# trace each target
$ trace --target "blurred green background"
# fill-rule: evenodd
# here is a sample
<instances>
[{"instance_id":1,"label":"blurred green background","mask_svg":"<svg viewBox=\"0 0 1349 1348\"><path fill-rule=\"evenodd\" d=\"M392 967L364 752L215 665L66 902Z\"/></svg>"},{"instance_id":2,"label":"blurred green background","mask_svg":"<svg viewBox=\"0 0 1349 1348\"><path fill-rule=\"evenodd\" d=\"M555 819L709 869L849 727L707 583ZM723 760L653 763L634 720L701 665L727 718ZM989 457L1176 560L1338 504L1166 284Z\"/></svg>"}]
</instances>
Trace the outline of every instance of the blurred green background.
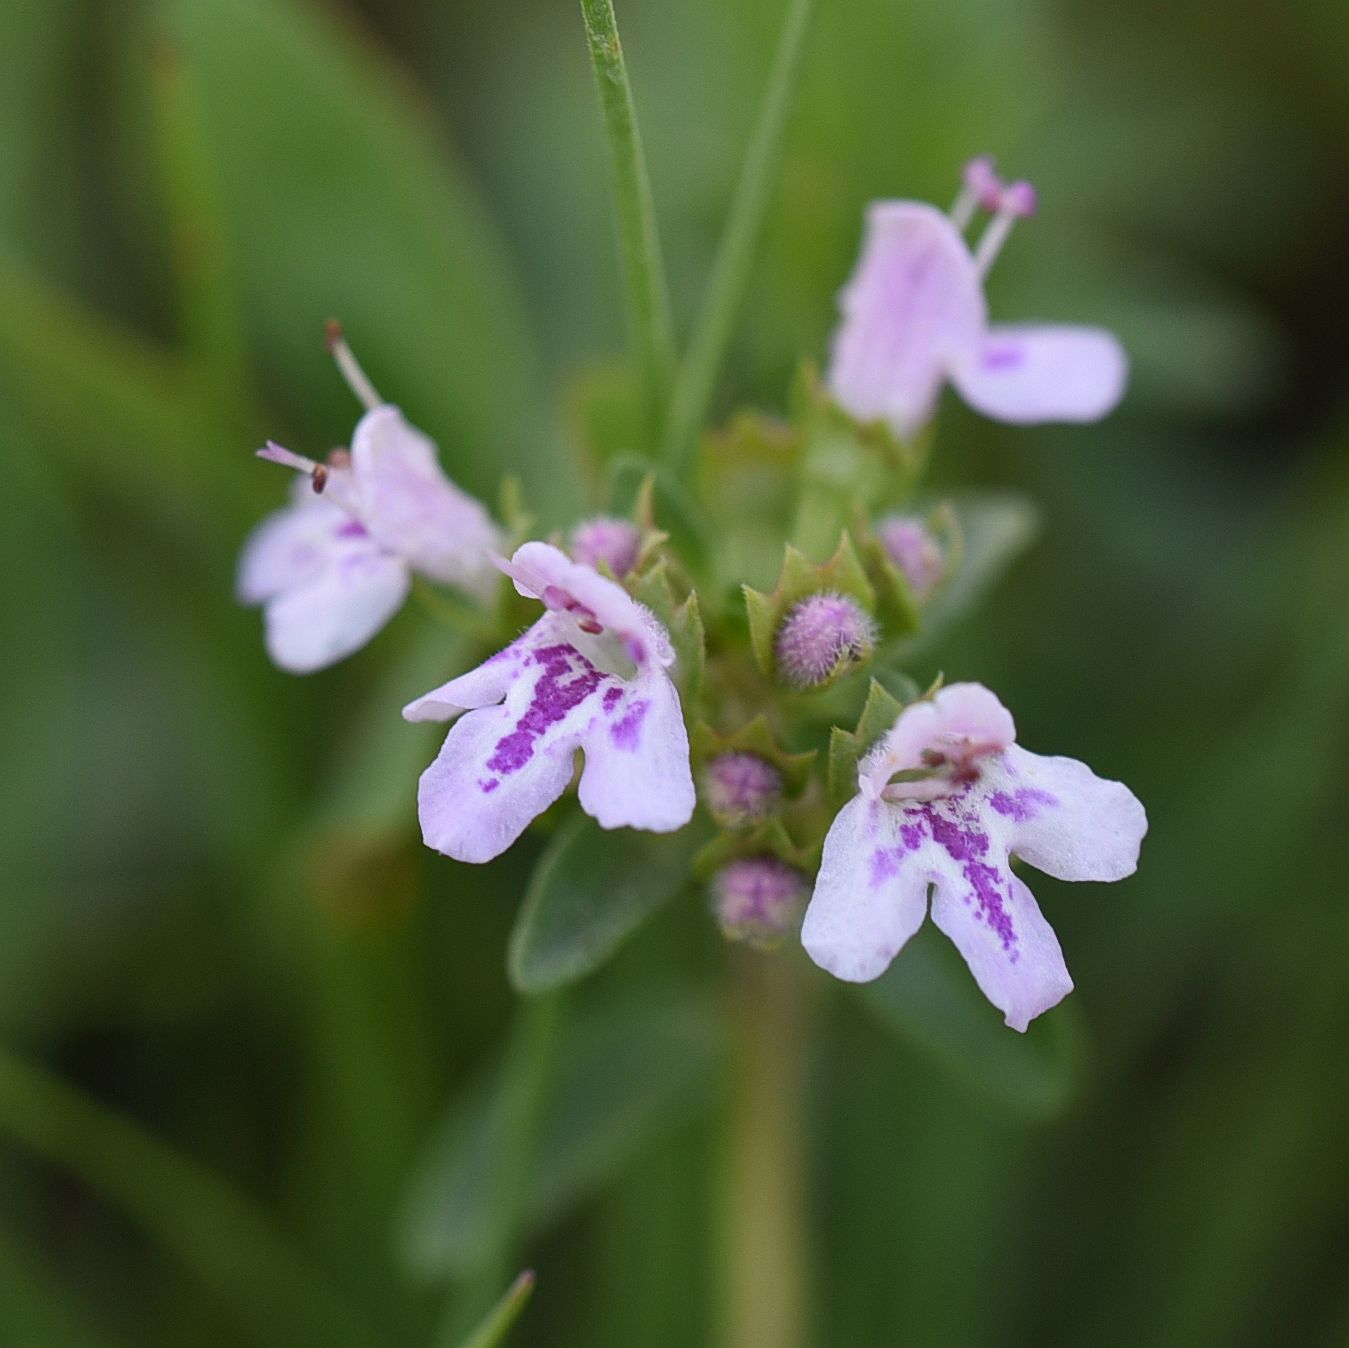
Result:
<instances>
[{"instance_id":1,"label":"blurred green background","mask_svg":"<svg viewBox=\"0 0 1349 1348\"><path fill-rule=\"evenodd\" d=\"M577 5L570 0L168 0L3 0L0 15L0 399L4 796L0 842L0 1343L23 1345L417 1343L506 1272L481 1181L496 1130L479 1107L516 1014L502 951L538 839L478 871L424 853L415 835L414 780L437 742L395 710L463 662L465 650L412 608L347 665L301 681L268 666L257 619L231 597L238 544L284 485L249 454L268 435L309 453L346 440L356 410L324 356L321 322L336 313L379 388L438 438L451 474L490 499L503 472L518 472L547 526L574 519L576 398L626 347L601 132ZM1018 486L1041 500L1046 529L977 618L914 674L983 679L1013 708L1029 747L1078 756L1142 796L1152 821L1139 876L1107 890L1034 881L1079 987L1034 1044L1058 1055L1041 1080L991 1038L987 1062L906 1036L819 974L806 1047L812 1320L818 1345L1349 1343L1346 832L1349 683L1349 268L1349 10L1338 0L1128 3L852 0L819 6L774 210L718 403L781 407L798 357L822 352L868 199L891 194L950 200L961 161L982 150L1041 188L1041 216L1015 234L991 282L995 314L1103 323L1122 334L1136 372L1125 407L1102 427L1018 431L945 410L935 481ZM717 1314L719 1133L729 1068L715 1005L726 959L699 899L690 893L576 995L536 1163L519 1181L531 1226L512 1252L541 1273L517 1342L599 1348L679 1348L708 1341ZM781 0L630 0L619 7L681 327L695 311L782 14Z\"/></svg>"}]
</instances>

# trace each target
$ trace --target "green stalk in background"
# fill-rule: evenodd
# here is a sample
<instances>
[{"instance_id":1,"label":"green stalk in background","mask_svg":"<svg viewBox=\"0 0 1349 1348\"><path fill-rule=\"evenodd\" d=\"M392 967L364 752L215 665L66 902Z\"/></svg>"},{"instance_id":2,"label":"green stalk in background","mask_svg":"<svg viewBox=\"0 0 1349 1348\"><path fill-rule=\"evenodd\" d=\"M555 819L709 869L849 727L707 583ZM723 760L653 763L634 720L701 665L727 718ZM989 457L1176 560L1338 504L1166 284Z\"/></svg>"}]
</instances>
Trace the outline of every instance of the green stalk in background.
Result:
<instances>
[{"instance_id":1,"label":"green stalk in background","mask_svg":"<svg viewBox=\"0 0 1349 1348\"><path fill-rule=\"evenodd\" d=\"M755 951L735 951L730 1017L735 1038L726 1132L721 1221L720 1343L726 1348L802 1348L808 1338L810 1281L806 1183L806 1150L802 1120L806 1010L796 962L784 953L767 956Z\"/></svg>"},{"instance_id":2,"label":"green stalk in background","mask_svg":"<svg viewBox=\"0 0 1349 1348\"><path fill-rule=\"evenodd\" d=\"M498 1161L491 1178L494 1224L482 1266L468 1285L454 1290L439 1341L447 1345L461 1343L473 1321L492 1303L509 1274L521 1236L526 1199L525 1180L537 1140L540 1117L553 1084L556 1043L565 1005L565 993L558 992L524 999L519 1003L505 1063L508 1082L494 1125L501 1140ZM521 1298L532 1288L532 1276Z\"/></svg>"},{"instance_id":3,"label":"green stalk in background","mask_svg":"<svg viewBox=\"0 0 1349 1348\"><path fill-rule=\"evenodd\" d=\"M0 1137L17 1142L78 1177L93 1192L133 1221L200 1279L262 1343L314 1343L339 1348L371 1348L382 1339L336 1289L330 1287L253 1205L216 1176L142 1131L133 1121L122 1117L39 1068L0 1049Z\"/></svg>"},{"instance_id":4,"label":"green stalk in background","mask_svg":"<svg viewBox=\"0 0 1349 1348\"><path fill-rule=\"evenodd\" d=\"M814 10L814 0L792 0L777 47L766 93L745 159L705 296L675 383L663 448L665 458L676 473L686 473L710 404L759 245L766 213L781 162L785 133L800 70L805 39Z\"/></svg>"},{"instance_id":5,"label":"green stalk in background","mask_svg":"<svg viewBox=\"0 0 1349 1348\"><path fill-rule=\"evenodd\" d=\"M615 17L612 0L580 0L609 144L620 244L623 259L633 339L636 346L646 417L653 443L658 439L667 403L674 360L674 348L669 301L648 175Z\"/></svg>"}]
</instances>

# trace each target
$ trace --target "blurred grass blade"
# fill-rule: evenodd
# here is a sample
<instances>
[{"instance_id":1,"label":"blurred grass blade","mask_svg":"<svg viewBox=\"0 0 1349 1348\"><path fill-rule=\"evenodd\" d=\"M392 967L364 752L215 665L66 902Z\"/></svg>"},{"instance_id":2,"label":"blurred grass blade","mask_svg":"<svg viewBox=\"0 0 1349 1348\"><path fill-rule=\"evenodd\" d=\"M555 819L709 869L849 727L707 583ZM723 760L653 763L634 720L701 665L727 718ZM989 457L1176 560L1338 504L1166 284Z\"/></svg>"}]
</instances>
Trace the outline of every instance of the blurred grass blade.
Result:
<instances>
[{"instance_id":1,"label":"blurred grass blade","mask_svg":"<svg viewBox=\"0 0 1349 1348\"><path fill-rule=\"evenodd\" d=\"M560 1031L550 1089L521 1187L528 1200L522 1215L526 1231L543 1229L608 1184L654 1142L710 1100L723 1049L716 1020L692 997L664 997L655 1003L614 1002L572 1016ZM430 1140L409 1186L398 1243L409 1274L424 1280L473 1277L490 1254L495 1216L488 1177L499 1164L504 1139L499 1123L510 1086L508 1073L495 1069L458 1097Z\"/></svg>"},{"instance_id":2,"label":"blurred grass blade","mask_svg":"<svg viewBox=\"0 0 1349 1348\"><path fill-rule=\"evenodd\" d=\"M233 548L244 521L252 514L247 476L234 471L238 461L231 456L232 434L239 434L239 452L247 454L246 429L222 424L220 414L185 377L167 354L119 329L47 287L39 278L0 252L0 387L11 413L82 482L105 487L143 512L159 509L198 550Z\"/></svg>"},{"instance_id":3,"label":"blurred grass blade","mask_svg":"<svg viewBox=\"0 0 1349 1348\"><path fill-rule=\"evenodd\" d=\"M79 1312L79 1295L67 1286L40 1259L31 1239L21 1239L8 1229L0 1229L0 1336L7 1345L58 1345L62 1348L102 1348L106 1341L88 1324Z\"/></svg>"},{"instance_id":4,"label":"blurred grass blade","mask_svg":"<svg viewBox=\"0 0 1349 1348\"><path fill-rule=\"evenodd\" d=\"M0 1049L0 1134L29 1148L75 1175L100 1197L129 1217L186 1267L262 1341L279 1344L312 1343L370 1348L381 1340L337 1290L329 1286L248 1201L210 1173L143 1132L138 1127L40 1069Z\"/></svg>"},{"instance_id":5,"label":"blurred grass blade","mask_svg":"<svg viewBox=\"0 0 1349 1348\"><path fill-rule=\"evenodd\" d=\"M503 1342L508 1332L522 1312L532 1294L536 1280L533 1270L526 1269L520 1273L501 1299L479 1326L460 1342L460 1348L495 1348Z\"/></svg>"},{"instance_id":6,"label":"blurred grass blade","mask_svg":"<svg viewBox=\"0 0 1349 1348\"><path fill-rule=\"evenodd\" d=\"M246 400L249 388L246 344L237 286L230 272L221 223L218 195L203 154L199 101L190 72L170 40L155 42L149 56L148 92L151 126L170 235L184 355L225 399Z\"/></svg>"},{"instance_id":7,"label":"blurred grass blade","mask_svg":"<svg viewBox=\"0 0 1349 1348\"><path fill-rule=\"evenodd\" d=\"M814 0L790 0L761 109L746 155L705 296L677 374L663 446L667 463L680 476L686 471L713 396L734 325L751 274L777 176L809 25L814 9Z\"/></svg>"},{"instance_id":8,"label":"blurred grass blade","mask_svg":"<svg viewBox=\"0 0 1349 1348\"><path fill-rule=\"evenodd\" d=\"M518 471L534 489L548 483L550 507L566 509L567 475L555 473L537 357L517 278L494 226L438 128L370 37L348 28L335 7L292 0L163 0L163 29L187 64L201 117L203 143L219 193L250 328L277 391L326 389L333 425L349 425L354 409L319 340L327 318L337 315L377 387L442 443L449 471L477 495L491 498L502 470ZM314 425L315 407L297 401L292 410Z\"/></svg>"},{"instance_id":9,"label":"blurred grass blade","mask_svg":"<svg viewBox=\"0 0 1349 1348\"><path fill-rule=\"evenodd\" d=\"M1073 1005L1061 1005L1033 1023L1024 1036L1004 1026L999 1013L986 1002L954 948L929 924L905 946L885 976L858 989L863 1001L881 1023L933 1062L948 1078L978 1100L1023 1119L1037 1121L1055 1117L1066 1108L1078 1086L1082 1068L1081 1031Z\"/></svg>"},{"instance_id":10,"label":"blurred grass blade","mask_svg":"<svg viewBox=\"0 0 1349 1348\"><path fill-rule=\"evenodd\" d=\"M654 443L666 408L674 357L674 348L668 294L650 185L612 0L581 0L586 35L605 123L631 325L642 381L648 431Z\"/></svg>"},{"instance_id":11,"label":"blurred grass blade","mask_svg":"<svg viewBox=\"0 0 1349 1348\"><path fill-rule=\"evenodd\" d=\"M660 835L625 829L605 832L594 820L578 812L552 839L534 871L510 939L508 967L512 983L520 993L538 994L580 979L606 961L638 926L688 883L690 862L702 840L701 830L692 825L674 834Z\"/></svg>"}]
</instances>

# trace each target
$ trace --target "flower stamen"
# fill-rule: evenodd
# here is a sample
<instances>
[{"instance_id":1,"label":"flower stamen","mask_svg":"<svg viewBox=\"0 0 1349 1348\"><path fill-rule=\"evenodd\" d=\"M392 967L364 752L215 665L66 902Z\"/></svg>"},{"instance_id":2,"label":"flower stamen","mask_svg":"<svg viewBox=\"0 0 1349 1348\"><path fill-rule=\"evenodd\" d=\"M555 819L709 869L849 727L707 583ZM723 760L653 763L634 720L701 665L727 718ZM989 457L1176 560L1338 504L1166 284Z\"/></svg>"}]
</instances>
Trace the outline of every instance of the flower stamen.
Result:
<instances>
[{"instance_id":1,"label":"flower stamen","mask_svg":"<svg viewBox=\"0 0 1349 1348\"><path fill-rule=\"evenodd\" d=\"M343 328L339 320L330 318L326 326L326 345L346 383L352 392L368 411L383 406L384 401L358 362L346 341Z\"/></svg>"},{"instance_id":2,"label":"flower stamen","mask_svg":"<svg viewBox=\"0 0 1349 1348\"><path fill-rule=\"evenodd\" d=\"M1021 179L1001 189L998 195L995 214L978 242L974 259L976 268L981 278L986 277L1006 241L1017 219L1029 217L1035 213L1037 198L1033 186Z\"/></svg>"},{"instance_id":3,"label":"flower stamen","mask_svg":"<svg viewBox=\"0 0 1349 1348\"><path fill-rule=\"evenodd\" d=\"M962 187L949 212L950 218L956 229L963 233L980 207L991 212L997 210L1004 185L995 171L993 158L982 155L969 160L962 172Z\"/></svg>"}]
</instances>

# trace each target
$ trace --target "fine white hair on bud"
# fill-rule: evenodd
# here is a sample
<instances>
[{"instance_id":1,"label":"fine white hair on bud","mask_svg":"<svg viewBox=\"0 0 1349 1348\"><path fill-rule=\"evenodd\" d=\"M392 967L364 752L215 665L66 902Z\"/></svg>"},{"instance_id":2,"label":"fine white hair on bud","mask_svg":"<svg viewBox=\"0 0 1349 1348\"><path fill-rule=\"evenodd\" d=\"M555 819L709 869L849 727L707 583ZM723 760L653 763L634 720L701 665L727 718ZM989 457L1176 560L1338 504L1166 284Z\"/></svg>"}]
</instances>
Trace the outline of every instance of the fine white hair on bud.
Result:
<instances>
[{"instance_id":1,"label":"fine white hair on bud","mask_svg":"<svg viewBox=\"0 0 1349 1348\"><path fill-rule=\"evenodd\" d=\"M780 627L775 640L775 653L778 673L789 686L803 691L824 684L844 666L860 664L870 656L876 635L874 622L854 598L834 592L820 592L801 600L789 612Z\"/></svg>"},{"instance_id":2,"label":"fine white hair on bud","mask_svg":"<svg viewBox=\"0 0 1349 1348\"><path fill-rule=\"evenodd\" d=\"M617 578L625 576L636 563L642 539L637 527L629 521L607 516L597 516L578 524L571 534L571 554L575 561L594 567L604 563Z\"/></svg>"},{"instance_id":3,"label":"fine white hair on bud","mask_svg":"<svg viewBox=\"0 0 1349 1348\"><path fill-rule=\"evenodd\" d=\"M762 820L774 810L781 796L782 776L773 765L759 755L746 752L728 752L716 756L708 762L704 775L704 798L710 811L719 823L732 827L741 826Z\"/></svg>"},{"instance_id":4,"label":"fine white hair on bud","mask_svg":"<svg viewBox=\"0 0 1349 1348\"><path fill-rule=\"evenodd\" d=\"M800 871L773 855L759 855L730 861L718 870L712 880L712 896L715 915L723 933L729 940L742 941L762 949L769 949L781 943L798 923L809 891L809 878Z\"/></svg>"}]
</instances>

